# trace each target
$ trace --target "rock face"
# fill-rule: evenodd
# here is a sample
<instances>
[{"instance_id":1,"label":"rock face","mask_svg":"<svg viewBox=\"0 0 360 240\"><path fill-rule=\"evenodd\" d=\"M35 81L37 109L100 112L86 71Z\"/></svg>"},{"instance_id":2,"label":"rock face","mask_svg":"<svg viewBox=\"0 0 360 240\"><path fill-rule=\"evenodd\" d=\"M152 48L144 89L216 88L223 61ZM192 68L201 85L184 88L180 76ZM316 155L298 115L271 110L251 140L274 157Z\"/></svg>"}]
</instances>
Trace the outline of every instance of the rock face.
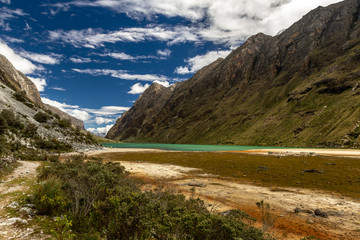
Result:
<instances>
[{"instance_id":1,"label":"rock face","mask_svg":"<svg viewBox=\"0 0 360 240\"><path fill-rule=\"evenodd\" d=\"M169 88L160 87L153 85L139 98L131 109L122 116L108 133L107 137L119 140L150 142L224 144L259 145L352 147L359 147L360 123L360 27L359 20L360 0L347 0L330 6L316 8L279 35L273 37L260 33L249 38L244 44L234 51L225 59L220 59L199 71L190 79Z\"/></svg>"},{"instance_id":2,"label":"rock face","mask_svg":"<svg viewBox=\"0 0 360 240\"><path fill-rule=\"evenodd\" d=\"M45 110L50 110L54 113L60 116L61 118L70 120L73 126L79 127L84 130L84 124L81 120L77 119L62 111L55 107L45 104L41 101L40 94L37 89L34 83L29 79L22 73L14 68L14 67L4 56L0 54L0 81L10 88L16 92L24 92L26 97L34 103L39 107Z\"/></svg>"}]
</instances>

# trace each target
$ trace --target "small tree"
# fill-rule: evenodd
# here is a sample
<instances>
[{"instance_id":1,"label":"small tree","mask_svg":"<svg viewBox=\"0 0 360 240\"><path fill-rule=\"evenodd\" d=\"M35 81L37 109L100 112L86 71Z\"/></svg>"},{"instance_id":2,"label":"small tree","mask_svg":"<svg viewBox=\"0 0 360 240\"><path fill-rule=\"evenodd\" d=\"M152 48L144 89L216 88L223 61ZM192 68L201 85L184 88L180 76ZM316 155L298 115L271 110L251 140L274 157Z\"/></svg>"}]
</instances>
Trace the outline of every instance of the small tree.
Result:
<instances>
[{"instance_id":1,"label":"small tree","mask_svg":"<svg viewBox=\"0 0 360 240\"><path fill-rule=\"evenodd\" d=\"M260 209L261 213L263 227L263 232L265 232L272 228L274 225L276 221L276 217L270 210L270 205L262 200L261 201L256 203L257 207Z\"/></svg>"},{"instance_id":2,"label":"small tree","mask_svg":"<svg viewBox=\"0 0 360 240\"><path fill-rule=\"evenodd\" d=\"M8 125L6 120L5 119L1 114L0 116L0 135L1 135L5 134L7 129L8 129Z\"/></svg>"}]
</instances>

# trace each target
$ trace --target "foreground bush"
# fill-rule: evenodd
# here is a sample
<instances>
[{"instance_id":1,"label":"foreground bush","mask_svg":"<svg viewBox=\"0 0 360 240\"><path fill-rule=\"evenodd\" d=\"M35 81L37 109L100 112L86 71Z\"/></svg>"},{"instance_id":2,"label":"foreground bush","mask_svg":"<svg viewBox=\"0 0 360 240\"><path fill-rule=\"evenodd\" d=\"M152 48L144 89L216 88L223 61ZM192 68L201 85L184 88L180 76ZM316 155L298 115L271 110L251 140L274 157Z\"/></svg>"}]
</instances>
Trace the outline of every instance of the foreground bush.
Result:
<instances>
[{"instance_id":1,"label":"foreground bush","mask_svg":"<svg viewBox=\"0 0 360 240\"><path fill-rule=\"evenodd\" d=\"M57 214L67 216L72 232L76 234L78 239L97 239L101 237L108 239L209 239L266 239L261 231L244 222L243 219L250 219L246 214L238 210L229 212L226 216L210 213L205 207L203 202L199 199L186 199L184 195L170 193L159 189L155 191L144 192L140 190L137 182L127 177L127 173L119 163L108 163L104 164L98 161L84 161L80 155L70 160L63 162L55 161L42 168L39 175L40 185L36 187L31 200L36 206L40 213L51 215Z\"/></svg>"}]
</instances>

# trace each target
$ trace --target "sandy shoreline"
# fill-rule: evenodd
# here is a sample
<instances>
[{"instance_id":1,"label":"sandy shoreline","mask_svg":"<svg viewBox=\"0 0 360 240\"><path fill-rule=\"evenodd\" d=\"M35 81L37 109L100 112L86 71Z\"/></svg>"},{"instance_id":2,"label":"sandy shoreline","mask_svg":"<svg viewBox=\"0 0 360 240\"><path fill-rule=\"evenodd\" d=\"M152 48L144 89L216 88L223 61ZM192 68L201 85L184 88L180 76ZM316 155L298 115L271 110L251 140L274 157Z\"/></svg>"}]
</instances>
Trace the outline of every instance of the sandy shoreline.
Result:
<instances>
[{"instance_id":1,"label":"sandy shoreline","mask_svg":"<svg viewBox=\"0 0 360 240\"><path fill-rule=\"evenodd\" d=\"M256 149L240 151L218 151L221 152L248 153L251 154L263 154L296 155L316 155L327 156L350 157L360 157L360 149L328 149L306 148L291 148L287 149ZM114 153L137 152L170 152L167 150L156 149L136 148L105 148L98 150L93 150L84 152L85 154L90 156L108 153Z\"/></svg>"}]
</instances>

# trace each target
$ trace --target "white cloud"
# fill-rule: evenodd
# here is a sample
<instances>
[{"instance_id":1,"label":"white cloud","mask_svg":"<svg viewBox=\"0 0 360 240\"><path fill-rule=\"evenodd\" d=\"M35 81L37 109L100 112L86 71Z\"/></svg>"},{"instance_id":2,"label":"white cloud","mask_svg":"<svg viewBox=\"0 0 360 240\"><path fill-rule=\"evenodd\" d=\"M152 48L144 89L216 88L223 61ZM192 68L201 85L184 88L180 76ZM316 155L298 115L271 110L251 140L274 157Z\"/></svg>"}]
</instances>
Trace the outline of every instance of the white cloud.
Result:
<instances>
[{"instance_id":1,"label":"white cloud","mask_svg":"<svg viewBox=\"0 0 360 240\"><path fill-rule=\"evenodd\" d=\"M89 58L75 57L71 57L68 59L74 63L88 63L93 61Z\"/></svg>"},{"instance_id":2,"label":"white cloud","mask_svg":"<svg viewBox=\"0 0 360 240\"><path fill-rule=\"evenodd\" d=\"M314 0L310 1L292 0L204 0L199 1L179 0L103 0L90 1L84 0L77 0L72 2L63 4L50 4L50 6L60 9L68 9L73 5L80 7L100 7L110 9L116 12L123 13L134 19L156 19L156 15L163 15L167 17L181 17L191 21L193 27L189 28L184 27L168 28L161 26L154 26L150 28L135 28L121 29L120 31L105 33L95 32L91 29L74 32L53 32L53 37L62 39L67 42L71 43L71 39L74 39L73 45L81 46L81 41L93 47L100 45L105 42L129 41L136 42L150 40L168 41L171 44L188 41L194 42L203 41L210 41L230 45L236 45L242 42L251 35L261 32L271 35L274 35L281 30L286 28L299 19L306 13L320 5L324 6L334 3L339 2L339 0ZM89 40L84 39L87 36ZM78 40L79 36L82 40Z\"/></svg>"},{"instance_id":3,"label":"white cloud","mask_svg":"<svg viewBox=\"0 0 360 240\"><path fill-rule=\"evenodd\" d=\"M4 55L14 66L15 68L25 74L31 74L38 70L43 70L43 68L34 64L30 61L22 57L14 52L6 43L1 40L0 41L0 54Z\"/></svg>"},{"instance_id":4,"label":"white cloud","mask_svg":"<svg viewBox=\"0 0 360 240\"><path fill-rule=\"evenodd\" d=\"M159 41L171 43L172 44L183 42L189 42L187 41L195 42L199 40L195 33L196 30L188 27L182 26L169 28L165 26L160 26L150 25L145 28L123 28L117 31L104 32L102 29L94 29L90 28L82 30L74 30L66 31L62 30L50 31L49 36L50 40L64 42L72 45L75 47L81 47L94 48L104 46L104 43L129 42Z\"/></svg>"},{"instance_id":5,"label":"white cloud","mask_svg":"<svg viewBox=\"0 0 360 240\"><path fill-rule=\"evenodd\" d=\"M112 123L112 125L108 125L104 127L94 128L87 128L86 130L100 136L105 136L109 130L110 130L113 125Z\"/></svg>"},{"instance_id":6,"label":"white cloud","mask_svg":"<svg viewBox=\"0 0 360 240\"><path fill-rule=\"evenodd\" d=\"M157 54L163 57L169 57L171 54L171 50L167 49L163 49L165 50L159 50L158 49Z\"/></svg>"},{"instance_id":7,"label":"white cloud","mask_svg":"<svg viewBox=\"0 0 360 240\"><path fill-rule=\"evenodd\" d=\"M113 106L104 106L99 109L92 109L79 107L78 105L71 105L52 100L44 97L41 97L42 101L46 104L59 108L60 110L69 114L74 117L78 118L86 123L95 123L99 125L108 123L112 122L123 113L129 109L129 107ZM107 115L110 118L106 118Z\"/></svg>"},{"instance_id":8,"label":"white cloud","mask_svg":"<svg viewBox=\"0 0 360 240\"><path fill-rule=\"evenodd\" d=\"M49 87L49 89L51 89L59 91L65 91L67 90L61 87Z\"/></svg>"},{"instance_id":9,"label":"white cloud","mask_svg":"<svg viewBox=\"0 0 360 240\"><path fill-rule=\"evenodd\" d=\"M10 4L11 2L11 0L0 0L0 2L4 3L5 4Z\"/></svg>"},{"instance_id":10,"label":"white cloud","mask_svg":"<svg viewBox=\"0 0 360 240\"><path fill-rule=\"evenodd\" d=\"M29 77L29 76L27 77L36 85L37 89L39 92L43 92L44 91L46 86L47 86L46 80L42 78Z\"/></svg>"},{"instance_id":11,"label":"white cloud","mask_svg":"<svg viewBox=\"0 0 360 240\"><path fill-rule=\"evenodd\" d=\"M204 55L199 55L192 58L190 58L186 60L187 66L183 67L177 67L175 70L176 73L181 74L185 74L194 73L199 70L203 67L208 65L210 64L219 58L224 58L230 54L232 50L224 50L220 51L210 51L208 52Z\"/></svg>"},{"instance_id":12,"label":"white cloud","mask_svg":"<svg viewBox=\"0 0 360 240\"><path fill-rule=\"evenodd\" d=\"M25 40L10 37L8 36L4 36L4 38L5 38L7 42L16 43L23 43L24 41Z\"/></svg>"},{"instance_id":13,"label":"white cloud","mask_svg":"<svg viewBox=\"0 0 360 240\"><path fill-rule=\"evenodd\" d=\"M61 103L57 101L52 100L44 97L41 97L42 102L49 105L56 107L65 112L67 112L66 109L77 109L80 107L77 105L70 105L65 103Z\"/></svg>"},{"instance_id":14,"label":"white cloud","mask_svg":"<svg viewBox=\"0 0 360 240\"><path fill-rule=\"evenodd\" d=\"M110 122L114 122L114 119L112 119L101 117L97 117L96 116L95 121L98 125L112 123Z\"/></svg>"},{"instance_id":15,"label":"white cloud","mask_svg":"<svg viewBox=\"0 0 360 240\"><path fill-rule=\"evenodd\" d=\"M61 59L62 55L52 53L48 55L35 53L24 51L19 52L19 54L23 57L39 63L54 65L55 64L59 64L60 62L60 57Z\"/></svg>"},{"instance_id":16,"label":"white cloud","mask_svg":"<svg viewBox=\"0 0 360 240\"><path fill-rule=\"evenodd\" d=\"M18 18L20 16L24 16L28 14L24 13L21 9L10 9L6 7L2 7L1 9L0 7L0 28L1 26L4 30L9 31L12 29L7 21L11 20L12 19ZM9 2L10 4L10 1L5 0L1 0L2 3L4 1L5 3Z\"/></svg>"},{"instance_id":17,"label":"white cloud","mask_svg":"<svg viewBox=\"0 0 360 240\"><path fill-rule=\"evenodd\" d=\"M153 82L163 85L165 87L169 87L171 84L167 81L160 81L156 80Z\"/></svg>"},{"instance_id":18,"label":"white cloud","mask_svg":"<svg viewBox=\"0 0 360 240\"><path fill-rule=\"evenodd\" d=\"M114 52L115 53L98 54L101 56L108 56L116 59L123 60L132 60L136 59L136 58L132 56L122 52Z\"/></svg>"},{"instance_id":19,"label":"white cloud","mask_svg":"<svg viewBox=\"0 0 360 240\"><path fill-rule=\"evenodd\" d=\"M83 120L81 121L86 121L90 119L91 117L91 115L87 112L83 110L75 109L66 109L66 112L78 119Z\"/></svg>"},{"instance_id":20,"label":"white cloud","mask_svg":"<svg viewBox=\"0 0 360 240\"><path fill-rule=\"evenodd\" d=\"M127 93L131 94L135 94L134 95L143 93L143 92L151 85L147 84L142 85L141 83L138 83L134 84L132 87L131 85L131 90Z\"/></svg>"},{"instance_id":21,"label":"white cloud","mask_svg":"<svg viewBox=\"0 0 360 240\"><path fill-rule=\"evenodd\" d=\"M109 116L121 114L126 111L130 109L129 107L113 106L104 106L99 109L89 109L85 108L82 110L86 110L88 112L93 114L97 116Z\"/></svg>"},{"instance_id":22,"label":"white cloud","mask_svg":"<svg viewBox=\"0 0 360 240\"><path fill-rule=\"evenodd\" d=\"M156 81L154 80L163 81L167 81L168 79L167 77L162 75L148 74L133 74L127 73L129 72L125 70L121 70L101 69L79 69L73 68L72 70L76 72L81 73L89 74L94 76L101 75L108 75L112 77L121 79L126 80L130 80L151 81Z\"/></svg>"}]
</instances>

